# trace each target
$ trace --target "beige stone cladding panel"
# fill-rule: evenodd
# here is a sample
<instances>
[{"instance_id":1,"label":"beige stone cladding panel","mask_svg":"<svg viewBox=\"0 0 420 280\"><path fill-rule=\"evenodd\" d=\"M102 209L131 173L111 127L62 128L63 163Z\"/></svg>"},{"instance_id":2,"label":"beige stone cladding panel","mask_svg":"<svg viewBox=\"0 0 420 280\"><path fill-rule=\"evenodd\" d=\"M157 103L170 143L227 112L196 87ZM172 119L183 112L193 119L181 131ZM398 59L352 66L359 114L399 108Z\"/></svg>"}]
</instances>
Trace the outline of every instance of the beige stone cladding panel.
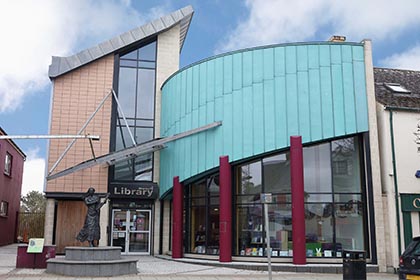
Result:
<instances>
[{"instance_id":1,"label":"beige stone cladding panel","mask_svg":"<svg viewBox=\"0 0 420 280\"><path fill-rule=\"evenodd\" d=\"M161 102L161 88L164 82L174 73L179 69L180 43L180 26L176 25L164 33L159 34L157 41L157 62L156 85L155 120L155 139L160 137ZM154 159L154 175L153 182L159 182L159 152L156 152Z\"/></svg>"},{"instance_id":2,"label":"beige stone cladding panel","mask_svg":"<svg viewBox=\"0 0 420 280\"><path fill-rule=\"evenodd\" d=\"M376 242L377 256L379 271L384 273L386 270L386 250L384 245L385 243L385 231L382 198L382 193L381 170L380 161L379 144L377 122L375 92L373 70L372 49L371 40L365 40L364 42L365 63L366 79L366 88L368 107L369 132L371 163L373 194L373 200L375 212L374 218L375 222Z\"/></svg>"},{"instance_id":3,"label":"beige stone cladding panel","mask_svg":"<svg viewBox=\"0 0 420 280\"><path fill-rule=\"evenodd\" d=\"M77 134L82 127L96 109L105 96L111 91L113 79L114 59L112 54L59 77L54 80L53 96L52 101L50 134L58 135L69 134ZM49 181L46 187L46 192L85 192L89 186L95 187L98 192L107 192L108 167L96 166ZM95 156L100 156L109 153L111 110L112 100L110 96L86 128L84 134L100 135L100 141L92 141ZM55 172L69 168L93 157L89 141L84 139L78 139L57 167ZM71 140L51 140L49 150L48 171L64 151Z\"/></svg>"},{"instance_id":4,"label":"beige stone cladding panel","mask_svg":"<svg viewBox=\"0 0 420 280\"><path fill-rule=\"evenodd\" d=\"M157 60L156 83L155 122L155 138L159 138L160 136L161 103L161 88L165 80L179 69L180 39L180 26L176 25L164 33L159 34L157 41ZM154 235L153 241L154 243L153 250L153 254L158 254L159 252L160 212L160 202L156 200L155 204ZM153 182L159 182L159 175L160 161L159 152L154 153L154 171Z\"/></svg>"}]
</instances>

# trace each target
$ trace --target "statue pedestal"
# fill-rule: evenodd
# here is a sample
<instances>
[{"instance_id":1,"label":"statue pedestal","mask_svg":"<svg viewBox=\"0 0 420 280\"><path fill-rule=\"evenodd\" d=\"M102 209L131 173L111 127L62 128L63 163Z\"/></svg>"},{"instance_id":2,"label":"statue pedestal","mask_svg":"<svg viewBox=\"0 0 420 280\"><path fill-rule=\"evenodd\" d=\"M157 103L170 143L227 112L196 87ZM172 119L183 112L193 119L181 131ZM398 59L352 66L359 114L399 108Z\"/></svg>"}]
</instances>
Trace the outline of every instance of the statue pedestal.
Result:
<instances>
[{"instance_id":1,"label":"statue pedestal","mask_svg":"<svg viewBox=\"0 0 420 280\"><path fill-rule=\"evenodd\" d=\"M46 272L55 274L71 276L78 276L105 277L129 274L137 274L137 259L133 258L121 258L121 247L65 247L65 258L59 258L49 259L47 262L47 268Z\"/></svg>"}]
</instances>

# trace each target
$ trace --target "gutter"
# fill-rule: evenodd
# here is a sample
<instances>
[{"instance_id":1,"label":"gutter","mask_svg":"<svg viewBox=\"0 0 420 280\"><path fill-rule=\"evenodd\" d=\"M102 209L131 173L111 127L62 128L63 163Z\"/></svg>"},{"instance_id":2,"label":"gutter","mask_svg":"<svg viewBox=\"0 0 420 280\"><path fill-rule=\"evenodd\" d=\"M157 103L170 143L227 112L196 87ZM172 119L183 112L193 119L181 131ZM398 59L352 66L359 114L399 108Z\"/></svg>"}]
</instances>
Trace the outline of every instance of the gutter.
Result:
<instances>
[{"instance_id":1,"label":"gutter","mask_svg":"<svg viewBox=\"0 0 420 280\"><path fill-rule=\"evenodd\" d=\"M403 108L388 107L384 107L386 108L384 109L389 111L390 130L391 144L392 158L394 185L395 198L397 225L398 249L398 255L401 255L401 241L400 222L400 218L399 193L398 189L397 170L396 166L395 147L394 137L393 120L393 111L391 111L397 109L399 110Z\"/></svg>"}]
</instances>

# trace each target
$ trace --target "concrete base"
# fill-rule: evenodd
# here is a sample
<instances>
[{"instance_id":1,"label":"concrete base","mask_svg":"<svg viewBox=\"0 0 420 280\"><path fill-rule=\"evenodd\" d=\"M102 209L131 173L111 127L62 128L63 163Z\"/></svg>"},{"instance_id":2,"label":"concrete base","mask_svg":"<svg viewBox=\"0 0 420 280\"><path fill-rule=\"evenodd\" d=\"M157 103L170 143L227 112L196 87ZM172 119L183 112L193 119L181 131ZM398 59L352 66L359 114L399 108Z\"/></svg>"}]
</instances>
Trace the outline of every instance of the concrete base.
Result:
<instances>
[{"instance_id":1,"label":"concrete base","mask_svg":"<svg viewBox=\"0 0 420 280\"><path fill-rule=\"evenodd\" d=\"M77 276L106 277L130 274L137 274L137 259L126 259L128 258L121 259L121 247L66 247L65 252L65 258L58 258L47 260L47 268L46 272L55 274L71 276Z\"/></svg>"}]
</instances>

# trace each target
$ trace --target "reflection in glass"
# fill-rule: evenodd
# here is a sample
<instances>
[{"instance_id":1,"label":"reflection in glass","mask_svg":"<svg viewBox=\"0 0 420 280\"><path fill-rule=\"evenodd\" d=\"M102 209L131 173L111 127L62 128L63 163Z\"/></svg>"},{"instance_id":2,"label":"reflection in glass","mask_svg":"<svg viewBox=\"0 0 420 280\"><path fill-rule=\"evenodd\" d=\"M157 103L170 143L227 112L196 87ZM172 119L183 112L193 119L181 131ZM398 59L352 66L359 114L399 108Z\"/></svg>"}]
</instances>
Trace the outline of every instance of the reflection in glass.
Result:
<instances>
[{"instance_id":1,"label":"reflection in glass","mask_svg":"<svg viewBox=\"0 0 420 280\"><path fill-rule=\"evenodd\" d=\"M332 163L334 188L335 192L361 192L360 162L359 153L359 148L358 141L355 141L355 138L347 138L338 140L332 142Z\"/></svg>"},{"instance_id":2,"label":"reflection in glass","mask_svg":"<svg viewBox=\"0 0 420 280\"><path fill-rule=\"evenodd\" d=\"M239 182L242 182L238 186L238 194L242 195L253 194L260 194L262 190L261 171L261 161L256 162L239 167Z\"/></svg>"},{"instance_id":3,"label":"reflection in glass","mask_svg":"<svg viewBox=\"0 0 420 280\"><path fill-rule=\"evenodd\" d=\"M152 154L146 154L135 158L135 180L140 181L151 181L152 179Z\"/></svg>"},{"instance_id":4,"label":"reflection in glass","mask_svg":"<svg viewBox=\"0 0 420 280\"><path fill-rule=\"evenodd\" d=\"M336 237L337 243L341 244L343 249L358 250L365 250L364 241L364 227L363 212L362 203L352 203L348 204L338 204L335 206L336 218Z\"/></svg>"},{"instance_id":5,"label":"reflection in glass","mask_svg":"<svg viewBox=\"0 0 420 280\"><path fill-rule=\"evenodd\" d=\"M139 58L140 60L144 60L155 61L156 57L156 42L153 42L149 44L140 48L139 51Z\"/></svg>"},{"instance_id":6,"label":"reflection in glass","mask_svg":"<svg viewBox=\"0 0 420 280\"><path fill-rule=\"evenodd\" d=\"M154 102L155 80L155 69L138 69L138 86L137 91L138 89L137 98L137 118L152 119L154 118Z\"/></svg>"},{"instance_id":7,"label":"reflection in glass","mask_svg":"<svg viewBox=\"0 0 420 280\"><path fill-rule=\"evenodd\" d=\"M281 154L263 159L263 165L264 187L264 192L269 193L291 193L290 172L290 164L289 153Z\"/></svg>"},{"instance_id":8,"label":"reflection in glass","mask_svg":"<svg viewBox=\"0 0 420 280\"><path fill-rule=\"evenodd\" d=\"M118 87L118 100L122 108L124 114L126 118L135 118L135 107L132 105L135 104L136 98L136 85L137 73L136 75L137 70L132 68L120 68L120 77Z\"/></svg>"},{"instance_id":9,"label":"reflection in glass","mask_svg":"<svg viewBox=\"0 0 420 280\"><path fill-rule=\"evenodd\" d=\"M136 143L139 144L147 142L153 139L153 128L149 128L137 127L136 129L135 140L136 138Z\"/></svg>"},{"instance_id":10,"label":"reflection in glass","mask_svg":"<svg viewBox=\"0 0 420 280\"><path fill-rule=\"evenodd\" d=\"M303 149L304 167L304 184L305 192L309 193L330 192L332 191L331 165L330 156L330 144L326 143L306 148Z\"/></svg>"},{"instance_id":11,"label":"reflection in glass","mask_svg":"<svg viewBox=\"0 0 420 280\"><path fill-rule=\"evenodd\" d=\"M115 179L122 180L132 180L133 168L132 160L129 160L127 161L120 162L114 165L114 173Z\"/></svg>"},{"instance_id":12,"label":"reflection in glass","mask_svg":"<svg viewBox=\"0 0 420 280\"><path fill-rule=\"evenodd\" d=\"M119 58L123 59L137 59L137 57L138 51L136 50L133 51L124 55Z\"/></svg>"},{"instance_id":13,"label":"reflection in glass","mask_svg":"<svg viewBox=\"0 0 420 280\"><path fill-rule=\"evenodd\" d=\"M332 213L333 211L332 204L328 203L322 204L305 204L305 209L307 209L305 217L306 245L307 251L307 256L312 257L321 257L325 254L324 250L331 251L332 255L333 243L333 217Z\"/></svg>"}]
</instances>

